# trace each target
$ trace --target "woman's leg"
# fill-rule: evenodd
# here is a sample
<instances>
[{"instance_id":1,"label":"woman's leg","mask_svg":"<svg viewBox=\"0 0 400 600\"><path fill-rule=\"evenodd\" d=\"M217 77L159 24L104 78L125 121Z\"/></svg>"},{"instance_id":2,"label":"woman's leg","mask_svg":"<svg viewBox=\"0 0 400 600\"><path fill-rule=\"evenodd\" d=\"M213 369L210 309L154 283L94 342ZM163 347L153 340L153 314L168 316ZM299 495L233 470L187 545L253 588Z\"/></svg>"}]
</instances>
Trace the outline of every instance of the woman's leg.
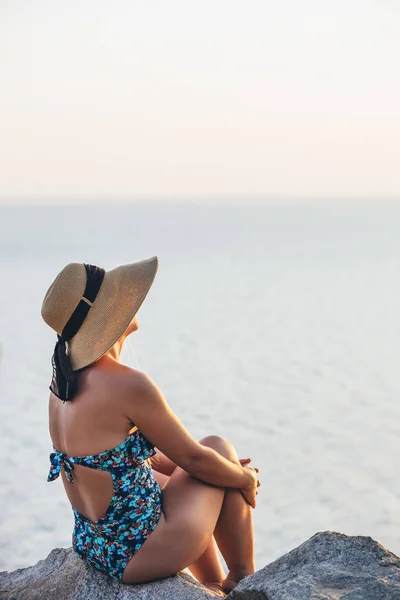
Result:
<instances>
[{"instance_id":1,"label":"woman's leg","mask_svg":"<svg viewBox=\"0 0 400 600\"><path fill-rule=\"evenodd\" d=\"M217 587L221 587L223 581L223 590L228 592L235 587L242 578L254 572L255 568L254 561L254 543L252 510L238 489L227 488L221 510L211 542L201 557L188 567L197 580L207 586L210 581L213 587L217 581ZM212 448L236 464L240 464L236 450L230 442L217 436L208 436L199 442ZM215 541L216 541L230 571L225 579L224 573ZM163 487L169 478L162 474L158 474L159 483Z\"/></svg>"},{"instance_id":2,"label":"woman's leg","mask_svg":"<svg viewBox=\"0 0 400 600\"><path fill-rule=\"evenodd\" d=\"M127 564L123 574L123 582L128 583L139 583L163 578L175 574L195 562L205 551L211 539L221 508L224 496L224 489L209 485L192 477L182 469L177 467L162 490L162 514L155 529Z\"/></svg>"},{"instance_id":3,"label":"woman's leg","mask_svg":"<svg viewBox=\"0 0 400 600\"><path fill-rule=\"evenodd\" d=\"M195 562L188 566L188 568L197 580L206 587L214 591L221 591L226 575L222 566L218 551L218 546L213 535L205 551Z\"/></svg>"},{"instance_id":4,"label":"woman's leg","mask_svg":"<svg viewBox=\"0 0 400 600\"><path fill-rule=\"evenodd\" d=\"M215 539L230 571L223 584L223 590L227 592L231 591L241 579L255 571L254 556L254 539L252 509L243 496L239 489L227 488L224 500L214 533ZM233 462L240 464L236 450L229 441L211 436L203 440L210 440L210 445L217 451Z\"/></svg>"},{"instance_id":5,"label":"woman's leg","mask_svg":"<svg viewBox=\"0 0 400 600\"><path fill-rule=\"evenodd\" d=\"M252 525L248 510L252 510L238 490L232 490L227 497L235 492L237 497L224 503L225 489L213 486L194 478L178 467L173 473L163 490L163 513L156 528L126 566L122 580L127 583L136 583L158 579L174 574L197 561L205 552L216 528L221 550L230 570L230 574L225 581L225 586L229 586L247 574L254 571L253 551L252 546L253 532L248 530ZM209 436L200 442L212 448L230 460L237 461L237 456L231 444L225 440L216 436ZM223 514L235 511L235 514Z\"/></svg>"},{"instance_id":6,"label":"woman's leg","mask_svg":"<svg viewBox=\"0 0 400 600\"><path fill-rule=\"evenodd\" d=\"M222 584L226 577L218 552L218 548L214 537L213 535L204 553L192 564L187 567L198 581L210 589L217 591L222 589ZM170 477L153 469L153 474L163 490Z\"/></svg>"},{"instance_id":7,"label":"woman's leg","mask_svg":"<svg viewBox=\"0 0 400 600\"><path fill-rule=\"evenodd\" d=\"M253 533L252 508L248 505L239 489L229 488L226 492L222 509L214 533L215 539L228 567L229 571L228 575L222 584L222 589L227 593L233 589L241 579L255 572L254 555L254 537Z\"/></svg>"}]
</instances>

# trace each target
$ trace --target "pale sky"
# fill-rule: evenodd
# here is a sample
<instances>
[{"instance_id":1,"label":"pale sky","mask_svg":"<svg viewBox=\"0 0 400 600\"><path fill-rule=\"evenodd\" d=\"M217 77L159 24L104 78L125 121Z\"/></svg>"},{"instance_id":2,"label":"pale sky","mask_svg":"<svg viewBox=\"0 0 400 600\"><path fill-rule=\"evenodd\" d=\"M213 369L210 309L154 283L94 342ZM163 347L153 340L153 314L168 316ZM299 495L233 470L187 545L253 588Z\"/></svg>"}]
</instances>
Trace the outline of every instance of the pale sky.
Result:
<instances>
[{"instance_id":1,"label":"pale sky","mask_svg":"<svg viewBox=\"0 0 400 600\"><path fill-rule=\"evenodd\" d=\"M116 197L266 196L293 197L400 197L400 0L200 0L68 0L0 0L0 203L15 197L49 198Z\"/></svg>"}]
</instances>

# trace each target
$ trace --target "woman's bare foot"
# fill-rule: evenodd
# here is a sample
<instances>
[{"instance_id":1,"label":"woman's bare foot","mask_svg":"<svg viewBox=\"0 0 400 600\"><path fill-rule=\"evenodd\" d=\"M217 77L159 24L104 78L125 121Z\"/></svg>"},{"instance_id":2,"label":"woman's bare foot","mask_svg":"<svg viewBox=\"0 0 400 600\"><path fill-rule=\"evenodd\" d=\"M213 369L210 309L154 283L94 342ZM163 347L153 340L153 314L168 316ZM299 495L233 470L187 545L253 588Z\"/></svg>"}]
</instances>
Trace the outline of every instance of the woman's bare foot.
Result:
<instances>
[{"instance_id":1,"label":"woman's bare foot","mask_svg":"<svg viewBox=\"0 0 400 600\"><path fill-rule=\"evenodd\" d=\"M227 594L234 589L243 578L254 573L254 570L251 571L238 574L229 572L226 578L222 584L222 590Z\"/></svg>"},{"instance_id":2,"label":"woman's bare foot","mask_svg":"<svg viewBox=\"0 0 400 600\"><path fill-rule=\"evenodd\" d=\"M223 597L227 596L223 589L223 585L221 581L215 582L207 582L207 581L202 583L203 586L222 597Z\"/></svg>"}]
</instances>

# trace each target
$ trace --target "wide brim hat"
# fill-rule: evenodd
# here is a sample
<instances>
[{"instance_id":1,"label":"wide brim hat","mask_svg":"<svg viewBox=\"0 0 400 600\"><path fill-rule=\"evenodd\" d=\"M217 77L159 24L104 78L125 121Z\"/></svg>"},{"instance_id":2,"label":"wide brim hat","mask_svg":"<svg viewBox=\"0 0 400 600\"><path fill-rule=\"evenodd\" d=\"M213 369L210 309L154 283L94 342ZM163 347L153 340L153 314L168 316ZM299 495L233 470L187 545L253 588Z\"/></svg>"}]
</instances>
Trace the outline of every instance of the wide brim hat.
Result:
<instances>
[{"instance_id":1,"label":"wide brim hat","mask_svg":"<svg viewBox=\"0 0 400 600\"><path fill-rule=\"evenodd\" d=\"M122 265L105 272L103 281L95 299L85 319L77 332L67 343L67 353L74 371L79 370L97 361L115 344L125 331L146 297L158 270L158 257L154 257L130 264ZM86 270L84 264L70 263L59 273L45 295L41 312L44 320L60 337L64 328L83 296L87 280Z\"/></svg>"}]
</instances>

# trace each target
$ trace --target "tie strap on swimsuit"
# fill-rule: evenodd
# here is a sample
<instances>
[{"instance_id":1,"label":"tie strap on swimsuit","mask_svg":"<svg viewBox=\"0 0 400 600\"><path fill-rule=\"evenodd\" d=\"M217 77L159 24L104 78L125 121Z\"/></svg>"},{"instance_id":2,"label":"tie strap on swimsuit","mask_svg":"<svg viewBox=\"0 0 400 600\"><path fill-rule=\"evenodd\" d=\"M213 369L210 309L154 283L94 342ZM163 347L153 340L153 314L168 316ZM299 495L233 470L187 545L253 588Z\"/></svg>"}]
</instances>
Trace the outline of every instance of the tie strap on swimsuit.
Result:
<instances>
[{"instance_id":1,"label":"tie strap on swimsuit","mask_svg":"<svg viewBox=\"0 0 400 600\"><path fill-rule=\"evenodd\" d=\"M134 429L122 443L112 449L94 455L78 456L68 456L64 453L59 451L53 446L53 451L50 455L50 469L47 481L53 481L58 478L62 466L68 479L72 484L74 466L76 464L93 469L98 469L118 473L118 477L123 473L142 467L143 462L155 454L154 446L141 434L136 426Z\"/></svg>"},{"instance_id":2,"label":"tie strap on swimsuit","mask_svg":"<svg viewBox=\"0 0 400 600\"><path fill-rule=\"evenodd\" d=\"M105 270L96 266L85 264L87 280L85 290L83 295L64 328L56 343L52 359L53 371L53 376L50 389L55 395L65 402L72 399L77 390L77 374L73 371L67 351L67 342L76 335L93 305L104 279L105 274Z\"/></svg>"},{"instance_id":3,"label":"tie strap on swimsuit","mask_svg":"<svg viewBox=\"0 0 400 600\"><path fill-rule=\"evenodd\" d=\"M62 466L63 467L67 480L71 483L73 483L73 472L74 468L72 460L63 453L62 452L54 451L50 455L51 468L47 480L48 482L53 481L59 477Z\"/></svg>"}]
</instances>

